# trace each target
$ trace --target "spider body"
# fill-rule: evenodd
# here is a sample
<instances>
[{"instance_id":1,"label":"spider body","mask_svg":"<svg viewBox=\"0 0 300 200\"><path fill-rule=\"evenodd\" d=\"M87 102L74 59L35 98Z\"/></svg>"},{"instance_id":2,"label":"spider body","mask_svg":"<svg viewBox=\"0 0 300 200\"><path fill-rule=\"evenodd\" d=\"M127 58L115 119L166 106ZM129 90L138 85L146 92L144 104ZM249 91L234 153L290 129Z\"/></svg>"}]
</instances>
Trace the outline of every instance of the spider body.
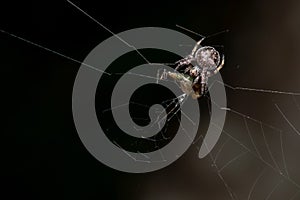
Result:
<instances>
[{"instance_id":1,"label":"spider body","mask_svg":"<svg viewBox=\"0 0 300 200\"><path fill-rule=\"evenodd\" d=\"M192 94L192 98L198 98L202 96L206 93L207 89L207 85L209 77L210 77L219 72L219 71L224 65L224 55L221 57L218 51L214 47L208 46L201 46L201 42L206 38L202 38L201 40L197 42L192 51L189 55L175 63L177 65L174 72L167 72L165 71L161 77L161 79L165 79L169 76L179 83L182 91L188 95Z\"/></svg>"}]
</instances>

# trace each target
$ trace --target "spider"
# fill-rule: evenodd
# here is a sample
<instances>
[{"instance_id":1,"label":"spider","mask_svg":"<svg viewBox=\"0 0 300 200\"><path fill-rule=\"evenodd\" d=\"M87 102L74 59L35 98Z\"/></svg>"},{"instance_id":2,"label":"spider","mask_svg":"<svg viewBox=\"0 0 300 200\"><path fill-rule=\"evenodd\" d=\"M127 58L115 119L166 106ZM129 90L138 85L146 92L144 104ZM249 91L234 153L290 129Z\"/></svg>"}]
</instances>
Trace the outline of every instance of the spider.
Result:
<instances>
[{"instance_id":1,"label":"spider","mask_svg":"<svg viewBox=\"0 0 300 200\"><path fill-rule=\"evenodd\" d=\"M201 42L208 37L204 37L197 42L192 51L189 55L179 61L175 62L176 67L174 72L164 70L160 78L162 81L170 77L176 81L179 85L181 89L187 96L191 95L193 99L197 99L204 95L207 91L208 78L219 72L224 65L225 59L223 54L222 59L220 59L220 55L218 51L214 47L208 46L201 46Z\"/></svg>"}]
</instances>

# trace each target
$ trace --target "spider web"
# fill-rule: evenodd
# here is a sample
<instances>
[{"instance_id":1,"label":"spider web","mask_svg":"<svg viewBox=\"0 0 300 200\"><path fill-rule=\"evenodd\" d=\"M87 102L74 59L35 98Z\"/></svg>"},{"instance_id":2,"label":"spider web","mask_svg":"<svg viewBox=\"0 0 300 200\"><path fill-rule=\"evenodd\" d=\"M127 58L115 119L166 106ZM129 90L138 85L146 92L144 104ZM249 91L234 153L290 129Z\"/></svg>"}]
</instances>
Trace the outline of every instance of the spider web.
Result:
<instances>
[{"instance_id":1,"label":"spider web","mask_svg":"<svg viewBox=\"0 0 300 200\"><path fill-rule=\"evenodd\" d=\"M241 162L242 157L247 155L256 159L259 163L264 165L253 182L253 183L247 197L244 194L244 198L236 198L239 199L255 199L254 194L260 182L264 182L265 174L266 169L270 169L277 179L268 193L265 193L265 199L273 199L275 192L280 190L279 186L284 183L289 185L295 192L295 194L286 194L285 198L290 197L290 199L296 199L300 188L298 181L295 181L290 175L289 168L287 164L286 153L287 144L283 142L285 138L290 136L286 135L291 132L289 131L281 129L273 125L268 124L264 122L230 108L223 108L217 105L221 109L227 110L227 115L231 122L236 120L243 129L240 133L247 133L247 137L246 140L240 139L234 131L228 129L226 124L222 131L226 137L223 141L219 143L219 147L215 147L215 153L211 152L211 159L216 168L217 172L221 172L232 165L233 168L235 163ZM240 153L226 161L225 157L222 162L220 159L220 155L225 148L230 149L229 143L238 144L241 148ZM276 103L274 105L293 131L298 135L298 131L292 123L286 116ZM273 91L271 92L292 95L295 103L297 104L296 96L300 95L296 93L290 94L289 92ZM233 191L228 189L228 192L232 199L236 199ZM258 92L266 92L261 90L257 90L250 88L250 90ZM217 166L217 162L221 163L221 170ZM234 87L224 85L232 89ZM256 139L260 136L260 140ZM269 141L271 137L273 140ZM212 103L216 103L211 100ZM213 125L217 126L212 122Z\"/></svg>"},{"instance_id":2,"label":"spider web","mask_svg":"<svg viewBox=\"0 0 300 200\"><path fill-rule=\"evenodd\" d=\"M254 88L236 87L216 81L209 86L214 87L218 84L222 84L229 90L234 93L245 92L252 92L261 93L265 95L283 95L288 97L289 106L283 106L281 102L273 103L273 109L278 113L278 120L282 121L286 123L286 127L284 128L268 123L230 107L223 108L218 105L211 99L208 99L219 108L227 111L227 122L222 130L222 135L212 152L202 161L214 169L216 175L224 186L227 193L222 199L258 199L262 198L267 199L285 199L294 200L300 198L300 178L297 172L297 166L290 165L294 153L300 136L299 125L294 117L299 117L300 109L299 97L300 93L287 92L275 90L270 90ZM0 30L3 33L37 47L83 65L101 73L107 73L87 64L53 50L31 41L3 30ZM92 20L137 52L148 64L158 65L161 63L151 63L133 46L129 44L105 26L70 1L65 0ZM149 157L143 153L138 153L139 157L135 157L130 153L123 149L115 142L126 155L137 162L164 162L167 160L161 152L161 159L156 161L149 161ZM173 99L163 102L168 106L173 106L172 115L177 118L176 114L180 109L180 105L175 103ZM193 143L192 148L199 150L200 146L196 144L204 138L201 134ZM157 79L157 77L152 77L142 74L127 73L130 75ZM155 123L159 124L167 115L162 116L158 113L158 117ZM181 126L180 128L185 132L186 136L192 140L185 128ZM126 104L107 109L116 109L120 108ZM240 184L240 178L244 175L243 184ZM137 102L128 102L138 105L144 106ZM251 177L247 177L247 172L251 171ZM182 113L183 117L190 118L184 113ZM214 122L210 122L215 126L220 129ZM192 120L191 125L195 125ZM179 103L184 103L184 100Z\"/></svg>"}]
</instances>

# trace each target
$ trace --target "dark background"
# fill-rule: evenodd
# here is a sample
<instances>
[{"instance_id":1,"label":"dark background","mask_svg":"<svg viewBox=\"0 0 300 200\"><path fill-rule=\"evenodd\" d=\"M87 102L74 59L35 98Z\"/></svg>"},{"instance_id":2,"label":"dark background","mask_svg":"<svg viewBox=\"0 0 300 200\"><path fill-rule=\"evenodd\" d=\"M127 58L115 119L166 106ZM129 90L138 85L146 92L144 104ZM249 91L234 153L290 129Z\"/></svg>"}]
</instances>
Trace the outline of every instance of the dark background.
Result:
<instances>
[{"instance_id":1,"label":"dark background","mask_svg":"<svg viewBox=\"0 0 300 200\"><path fill-rule=\"evenodd\" d=\"M4 144L1 177L1 196L35 199L172 199L232 199L208 158L198 160L196 151L191 149L182 157L170 166L155 172L144 174L130 174L116 171L105 166L92 157L83 146L76 132L73 122L71 106L72 89L79 64L51 53L10 36L0 32L2 97L4 101L2 111L3 121L2 136ZM176 24L186 27L201 34L208 35L226 29L231 32L209 40L205 43L225 45L226 64L221 73L225 83L236 86L300 92L299 74L300 30L300 1L232 1L142 1L138 2L92 1L75 0L76 4L115 33L134 28L152 26L169 28L181 31L196 39L200 37L176 28ZM256 176L265 168L268 174L264 177L263 182L253 194L253 199L264 199L270 192L276 183L282 181L270 199L289 199L300 189L289 180L300 183L300 174L298 168L299 136L289 126L274 106L275 102L287 113L292 123L299 128L299 110L297 103L300 99L289 95L273 95L253 92L233 91L228 89L228 106L258 120L280 127L283 131L283 137L286 159L291 179L287 180L251 154L247 155L224 174L224 178L234 192L237 199L246 199ZM81 61L98 44L112 35L78 11L67 2L63 1L15 1L0 4L0 28L14 34ZM233 132L248 147L255 152L247 135L242 119L235 115L229 113L225 127L226 131ZM277 133L270 129L268 141L280 169L284 167ZM231 141L221 157L221 165L242 151L241 145ZM226 140L226 136L222 135L216 149ZM262 146L259 138L255 138L260 148ZM253 134L257 132L253 127Z\"/></svg>"}]
</instances>

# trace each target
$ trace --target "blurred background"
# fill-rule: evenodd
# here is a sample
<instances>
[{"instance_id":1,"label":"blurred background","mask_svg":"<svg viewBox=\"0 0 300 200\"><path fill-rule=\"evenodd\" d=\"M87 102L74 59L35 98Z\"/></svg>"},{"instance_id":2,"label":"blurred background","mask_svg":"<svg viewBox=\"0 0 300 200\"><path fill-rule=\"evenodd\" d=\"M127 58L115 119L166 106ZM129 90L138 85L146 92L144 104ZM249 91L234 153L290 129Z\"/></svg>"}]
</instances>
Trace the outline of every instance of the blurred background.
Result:
<instances>
[{"instance_id":1,"label":"blurred background","mask_svg":"<svg viewBox=\"0 0 300 200\"><path fill-rule=\"evenodd\" d=\"M4 145L1 177L2 195L12 198L17 197L32 199L128 199L132 200L173 199L185 199L189 200L200 199L224 200L229 199L300 199L300 163L298 153L300 149L300 105L300 95L267 93L226 88L228 105L233 111L228 112L223 134L210 155L203 159L198 159L197 144L191 146L183 156L166 168L146 174L131 174L117 171L105 166L90 155L80 141L73 122L71 102L73 84L80 64L46 51L2 32L0 33L2 82L4 103L2 113L4 117L2 133ZM221 72L224 82L230 86L273 90L300 93L300 66L299 62L300 48L300 2L295 0L277 1L260 0L248 1L157 1L135 2L93 1L73 0L76 4L115 33L139 27L155 26L178 30L199 41L199 36L180 29L175 24L183 26L203 35L208 35L227 29L231 32L206 40L204 45L224 45L223 51L226 56L226 63ZM74 8L66 1L21 1L1 4L0 29L4 30L78 60L82 61L95 46L112 35ZM199 130L202 135L205 131L209 122L208 117L203 117Z\"/></svg>"}]
</instances>

